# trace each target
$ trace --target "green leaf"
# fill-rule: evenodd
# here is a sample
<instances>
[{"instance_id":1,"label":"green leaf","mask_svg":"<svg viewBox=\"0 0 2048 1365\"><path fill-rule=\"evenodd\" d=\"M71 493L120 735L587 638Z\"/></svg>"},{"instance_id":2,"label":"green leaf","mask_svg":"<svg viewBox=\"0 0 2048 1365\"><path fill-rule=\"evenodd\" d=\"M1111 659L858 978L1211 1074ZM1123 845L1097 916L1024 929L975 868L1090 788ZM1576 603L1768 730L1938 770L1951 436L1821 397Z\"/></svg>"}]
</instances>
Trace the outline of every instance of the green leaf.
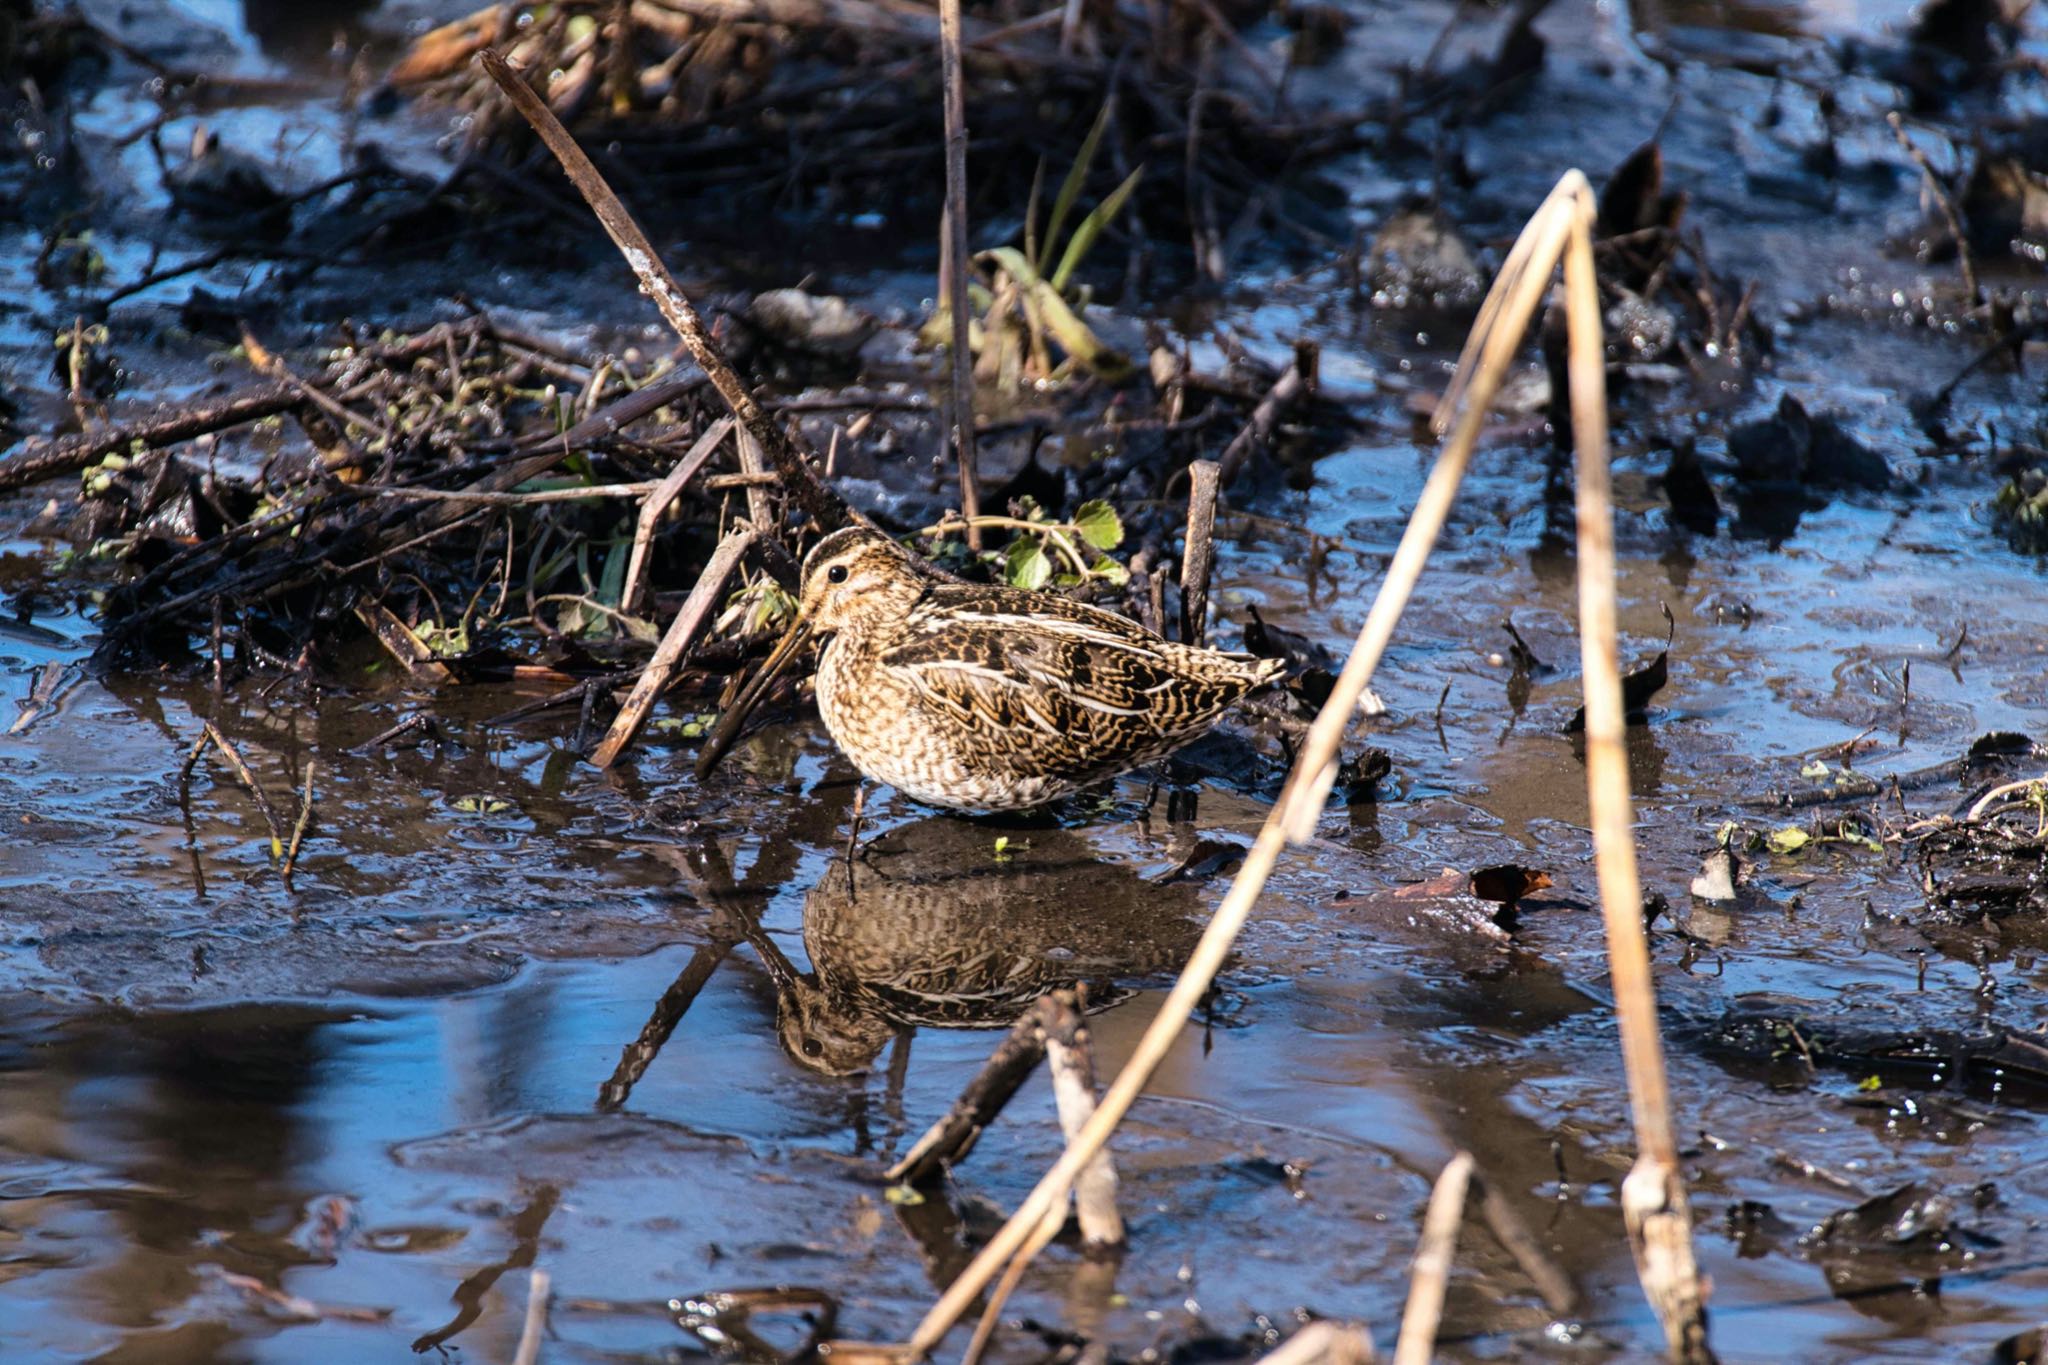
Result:
<instances>
[{"instance_id":1,"label":"green leaf","mask_svg":"<svg viewBox=\"0 0 2048 1365\"><path fill-rule=\"evenodd\" d=\"M1041 323L1068 356L1110 383L1121 383L1130 373L1130 359L1101 341L1051 284L1040 278L1020 251L1005 247L982 252L980 258L1007 274L1024 292L1036 323Z\"/></svg>"},{"instance_id":2,"label":"green leaf","mask_svg":"<svg viewBox=\"0 0 2048 1365\"><path fill-rule=\"evenodd\" d=\"M1797 852L1807 846L1811 841L1811 836L1803 829L1795 827L1785 827L1771 832L1767 837L1766 845L1773 854L1789 854Z\"/></svg>"},{"instance_id":3,"label":"green leaf","mask_svg":"<svg viewBox=\"0 0 2048 1365\"><path fill-rule=\"evenodd\" d=\"M1143 174L1142 165L1134 171L1078 225L1049 283L1054 290L1063 292L1072 274L1085 259L1100 234L1114 218L1133 193Z\"/></svg>"},{"instance_id":4,"label":"green leaf","mask_svg":"<svg viewBox=\"0 0 2048 1365\"><path fill-rule=\"evenodd\" d=\"M1125 532L1118 513L1107 501L1097 499L1086 502L1077 509L1073 519L1075 527L1086 541L1097 550L1108 551L1117 547L1123 540Z\"/></svg>"},{"instance_id":5,"label":"green leaf","mask_svg":"<svg viewBox=\"0 0 2048 1365\"><path fill-rule=\"evenodd\" d=\"M1042 589L1052 576L1053 567L1040 541L1030 536L1021 536L1011 542L1005 553L1004 571L1006 580L1011 586L1031 590Z\"/></svg>"},{"instance_id":6,"label":"green leaf","mask_svg":"<svg viewBox=\"0 0 2048 1365\"><path fill-rule=\"evenodd\" d=\"M1824 761L1816 759L1800 768L1800 776L1815 780L1823 780L1829 775L1830 770Z\"/></svg>"},{"instance_id":7,"label":"green leaf","mask_svg":"<svg viewBox=\"0 0 2048 1365\"><path fill-rule=\"evenodd\" d=\"M1862 1079L1858 1084L1858 1090L1866 1093L1882 1090L1883 1086L1883 1081L1881 1076L1873 1074Z\"/></svg>"},{"instance_id":8,"label":"green leaf","mask_svg":"<svg viewBox=\"0 0 2048 1365\"><path fill-rule=\"evenodd\" d=\"M1059 233L1087 178L1112 112L1112 103L1106 100L1078 152L1076 158L1059 190L1042 240L1044 253L1048 255L1059 240ZM1034 253L1032 260L1034 266L1041 264L1044 256Z\"/></svg>"}]
</instances>

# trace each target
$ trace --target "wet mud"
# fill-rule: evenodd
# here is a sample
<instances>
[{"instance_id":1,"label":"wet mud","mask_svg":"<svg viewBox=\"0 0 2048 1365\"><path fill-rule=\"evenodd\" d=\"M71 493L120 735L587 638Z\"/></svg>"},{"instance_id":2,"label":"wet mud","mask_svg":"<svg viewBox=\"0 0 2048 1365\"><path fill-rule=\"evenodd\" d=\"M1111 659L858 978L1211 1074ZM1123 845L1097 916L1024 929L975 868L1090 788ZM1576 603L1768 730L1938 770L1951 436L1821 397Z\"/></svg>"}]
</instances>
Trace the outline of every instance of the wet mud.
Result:
<instances>
[{"instance_id":1,"label":"wet mud","mask_svg":"<svg viewBox=\"0 0 2048 1365\"><path fill-rule=\"evenodd\" d=\"M707 1325L693 1298L787 1285L832 1306L838 1336L897 1341L1062 1148L1049 1085L1035 1077L943 1183L905 1195L881 1174L950 1105L1020 1009L1049 987L1086 983L1100 1072L1126 1058L1278 790L1287 755L1254 720L1042 818L963 820L879 793L857 859L845 858L857 779L809 714L787 707L699 787L689 724L655 729L612 770L585 763L561 710L487 726L546 690L504 673L430 691L360 648L313 681L249 676L217 695L201 669L95 664L113 569L81 564L43 504L78 494L69 478L0 499L0 1354L13 1361L509 1361L535 1266L553 1276L547 1361L772 1358L818 1325L798 1306ZM1219 515L1218 633L1294 632L1294 650L1342 650L1361 620L1434 453L1417 416L1443 384L1482 272L1567 165L1604 181L1659 129L1662 185L1634 196L1644 232L1675 190L1712 263L1665 266L1708 304L1650 292L1615 410L1623 656L1667 667L1628 737L1654 960L1717 1349L1726 1361L1980 1360L2039 1325L2044 1292L2043 865L2035 810L2006 809L1997 842L1920 827L2044 766L2026 743L1960 762L1989 733L2048 742L2048 583L2019 514L2040 458L2038 369L1973 314L1885 112L1960 125L1985 56L1892 6L1557 5L1531 19L1423 4L1357 10L1351 43L1289 79L1304 108L1380 107L1435 89L1399 62L1444 83L1380 143L1324 162L1354 241L1239 243L1226 285L1116 303L1125 331L1169 322L1202 373L1247 353L1279 372L1304 336L1321 346L1322 399L1342 416L1256 460ZM1441 1342L1447 1360L1656 1359L1661 1339L1635 1280L1615 1193L1633 1155L1585 828L1570 509L1534 346L1385 663L1369 740L1392 761L1281 867L1210 999L1115 1142L1131 1251L1111 1268L1058 1244L1027 1275L993 1348L1000 1359L1251 1360L1309 1316L1360 1318L1390 1345L1430 1179L1464 1147L1579 1292L1559 1314L1475 1217L1462 1233ZM145 403L219 391L230 318L257 319L273 345L315 344L344 315L376 332L461 317L460 298L590 355L671 344L595 235L541 263L453 232L446 250L215 265L138 291L110 312L108 392ZM357 43L383 54L465 7L406 3L285 27L257 7L87 7L87 16L171 66L213 70L228 90L163 118L154 140L181 150L204 121L289 192L344 171L344 139L371 140L406 175L446 174L447 110L341 104ZM839 485L854 502L914 527L948 505L951 473L929 459L936 371L909 341L930 293L930 257L853 224L818 270L884 322L878 380L897 443L849 450ZM106 278L128 282L208 247L136 131L160 112L133 70L65 106L100 192L90 219ZM80 318L76 285L37 277L44 217L0 214L0 363L22 431L62 424L50 337ZM672 225L662 244L679 272L715 291L812 283L814 263ZM261 810L220 762L180 771L211 720L285 810L312 762L316 813L286 888ZM1434 185L1462 248L1420 234L1395 244L1429 268L1376 280L1372 239ZM1972 265L2022 315L2039 304L2038 264L1985 240ZM1445 874L1508 865L1548 875L1509 912ZM15 180L27 196L66 192L56 166ZM215 457L246 472L262 443L222 440ZM1658 346L1665 325L1721 353ZM1091 447L1070 425L1041 454Z\"/></svg>"}]
</instances>

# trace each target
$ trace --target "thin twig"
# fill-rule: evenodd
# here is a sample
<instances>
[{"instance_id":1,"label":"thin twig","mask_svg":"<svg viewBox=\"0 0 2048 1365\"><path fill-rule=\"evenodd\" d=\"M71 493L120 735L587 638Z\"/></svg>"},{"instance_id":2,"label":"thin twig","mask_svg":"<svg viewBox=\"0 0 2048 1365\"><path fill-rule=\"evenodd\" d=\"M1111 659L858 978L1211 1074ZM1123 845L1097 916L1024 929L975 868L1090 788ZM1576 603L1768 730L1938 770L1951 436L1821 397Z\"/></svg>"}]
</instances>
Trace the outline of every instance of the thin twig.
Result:
<instances>
[{"instance_id":1,"label":"thin twig","mask_svg":"<svg viewBox=\"0 0 2048 1365\"><path fill-rule=\"evenodd\" d=\"M284 851L284 837L274 808L239 751L213 723L203 722L205 735L227 762L238 780L249 791L265 821L270 834L273 859L280 859ZM188 759L188 766L196 759L199 749L195 747Z\"/></svg>"},{"instance_id":2,"label":"thin twig","mask_svg":"<svg viewBox=\"0 0 2048 1365\"><path fill-rule=\"evenodd\" d=\"M1955 204L1938 177L1925 153L1914 144L1906 134L1900 114L1895 110L1887 113L1886 120L1899 144L1921 172L1926 189L1940 211L1955 242L1959 267L1971 304L1975 305L1981 298L1974 266L1972 250Z\"/></svg>"},{"instance_id":3,"label":"thin twig","mask_svg":"<svg viewBox=\"0 0 2048 1365\"><path fill-rule=\"evenodd\" d=\"M792 436L770 419L725 359L647 237L589 159L542 100L500 54L486 48L477 59L554 154L663 315L739 421L766 452L803 512L829 527L855 519L849 508L822 484Z\"/></svg>"},{"instance_id":4,"label":"thin twig","mask_svg":"<svg viewBox=\"0 0 2048 1365\"><path fill-rule=\"evenodd\" d=\"M276 384L209 403L162 409L148 420L100 429L48 442L29 441L22 449L0 461L0 494L49 478L78 473L109 454L128 451L131 447L155 448L275 415L301 403L300 395L287 384Z\"/></svg>"},{"instance_id":5,"label":"thin twig","mask_svg":"<svg viewBox=\"0 0 2048 1365\"><path fill-rule=\"evenodd\" d=\"M304 790L298 813L293 826L281 868L281 878L287 889L291 888L293 875L300 849L312 817L314 805L315 764L309 759L305 769Z\"/></svg>"},{"instance_id":6,"label":"thin twig","mask_svg":"<svg viewBox=\"0 0 2048 1365\"><path fill-rule=\"evenodd\" d=\"M1195 460L1188 467L1190 481L1186 537L1181 568L1181 640L1189 645L1202 646L1206 641L1208 594L1213 567L1213 533L1221 466L1209 460Z\"/></svg>"},{"instance_id":7,"label":"thin twig","mask_svg":"<svg viewBox=\"0 0 2048 1365\"><path fill-rule=\"evenodd\" d=\"M674 671L712 617L730 579L751 547L760 539L760 533L750 529L728 533L711 556L692 591L677 614L602 741L590 758L598 768L609 768L639 732Z\"/></svg>"},{"instance_id":8,"label":"thin twig","mask_svg":"<svg viewBox=\"0 0 2048 1365\"><path fill-rule=\"evenodd\" d=\"M939 0L941 65L944 106L946 203L942 225L946 277L944 282L952 333L949 348L950 392L949 426L958 469L962 516L970 519L966 536L971 550L981 549L980 532L971 519L980 514L968 305L969 234L967 214L965 93L961 57L961 0Z\"/></svg>"},{"instance_id":9,"label":"thin twig","mask_svg":"<svg viewBox=\"0 0 2048 1365\"><path fill-rule=\"evenodd\" d=\"M1459 1151L1446 1166L1433 1187L1411 1273L1411 1282L1392 1365L1429 1365L1433 1355L1469 1181L1474 1163L1470 1153Z\"/></svg>"},{"instance_id":10,"label":"thin twig","mask_svg":"<svg viewBox=\"0 0 2048 1365\"><path fill-rule=\"evenodd\" d=\"M620 608L628 613L636 611L642 584L642 575L654 532L662 516L734 428L734 419L724 418L707 428L667 475L648 491L639 514L620 601Z\"/></svg>"}]
</instances>

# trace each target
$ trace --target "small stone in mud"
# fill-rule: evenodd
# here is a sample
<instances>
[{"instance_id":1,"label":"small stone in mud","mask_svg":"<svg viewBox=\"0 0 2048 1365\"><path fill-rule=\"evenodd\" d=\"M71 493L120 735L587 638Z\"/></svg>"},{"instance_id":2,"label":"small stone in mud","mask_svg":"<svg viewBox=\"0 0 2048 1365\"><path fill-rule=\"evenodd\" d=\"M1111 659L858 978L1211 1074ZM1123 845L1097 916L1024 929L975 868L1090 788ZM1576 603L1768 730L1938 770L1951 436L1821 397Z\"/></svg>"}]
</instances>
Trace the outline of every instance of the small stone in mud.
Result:
<instances>
[{"instance_id":1,"label":"small stone in mud","mask_svg":"<svg viewBox=\"0 0 2048 1365\"><path fill-rule=\"evenodd\" d=\"M1372 245L1367 261L1374 306L1399 310L1419 308L1451 311L1476 307L1485 290L1485 280L1473 253L1448 218L1433 208L1410 208L1397 213L1385 223Z\"/></svg>"},{"instance_id":2,"label":"small stone in mud","mask_svg":"<svg viewBox=\"0 0 2048 1365\"><path fill-rule=\"evenodd\" d=\"M769 339L782 345L837 359L851 359L875 333L879 325L874 316L852 307L841 297L812 295L800 289L788 288L768 291L756 296L748 308L748 319Z\"/></svg>"}]
</instances>

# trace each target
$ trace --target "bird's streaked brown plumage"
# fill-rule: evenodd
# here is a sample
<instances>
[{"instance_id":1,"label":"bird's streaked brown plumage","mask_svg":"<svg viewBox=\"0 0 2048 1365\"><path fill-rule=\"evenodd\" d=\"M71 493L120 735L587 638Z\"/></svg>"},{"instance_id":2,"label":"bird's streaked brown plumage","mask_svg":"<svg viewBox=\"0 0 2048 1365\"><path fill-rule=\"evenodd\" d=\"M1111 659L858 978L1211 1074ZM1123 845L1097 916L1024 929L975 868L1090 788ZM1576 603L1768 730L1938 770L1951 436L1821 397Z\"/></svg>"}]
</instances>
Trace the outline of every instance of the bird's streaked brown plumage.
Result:
<instances>
[{"instance_id":1,"label":"bird's streaked brown plumage","mask_svg":"<svg viewBox=\"0 0 2048 1365\"><path fill-rule=\"evenodd\" d=\"M768 667L785 663L804 634L826 637L815 681L819 708L833 739L862 772L928 804L977 811L1017 810L1038 806L1167 755L1206 732L1231 704L1280 676L1282 663L1173 643L1121 616L1050 594L938 581L922 571L906 549L873 530L855 526L823 538L804 560L799 626Z\"/></svg>"}]
</instances>

